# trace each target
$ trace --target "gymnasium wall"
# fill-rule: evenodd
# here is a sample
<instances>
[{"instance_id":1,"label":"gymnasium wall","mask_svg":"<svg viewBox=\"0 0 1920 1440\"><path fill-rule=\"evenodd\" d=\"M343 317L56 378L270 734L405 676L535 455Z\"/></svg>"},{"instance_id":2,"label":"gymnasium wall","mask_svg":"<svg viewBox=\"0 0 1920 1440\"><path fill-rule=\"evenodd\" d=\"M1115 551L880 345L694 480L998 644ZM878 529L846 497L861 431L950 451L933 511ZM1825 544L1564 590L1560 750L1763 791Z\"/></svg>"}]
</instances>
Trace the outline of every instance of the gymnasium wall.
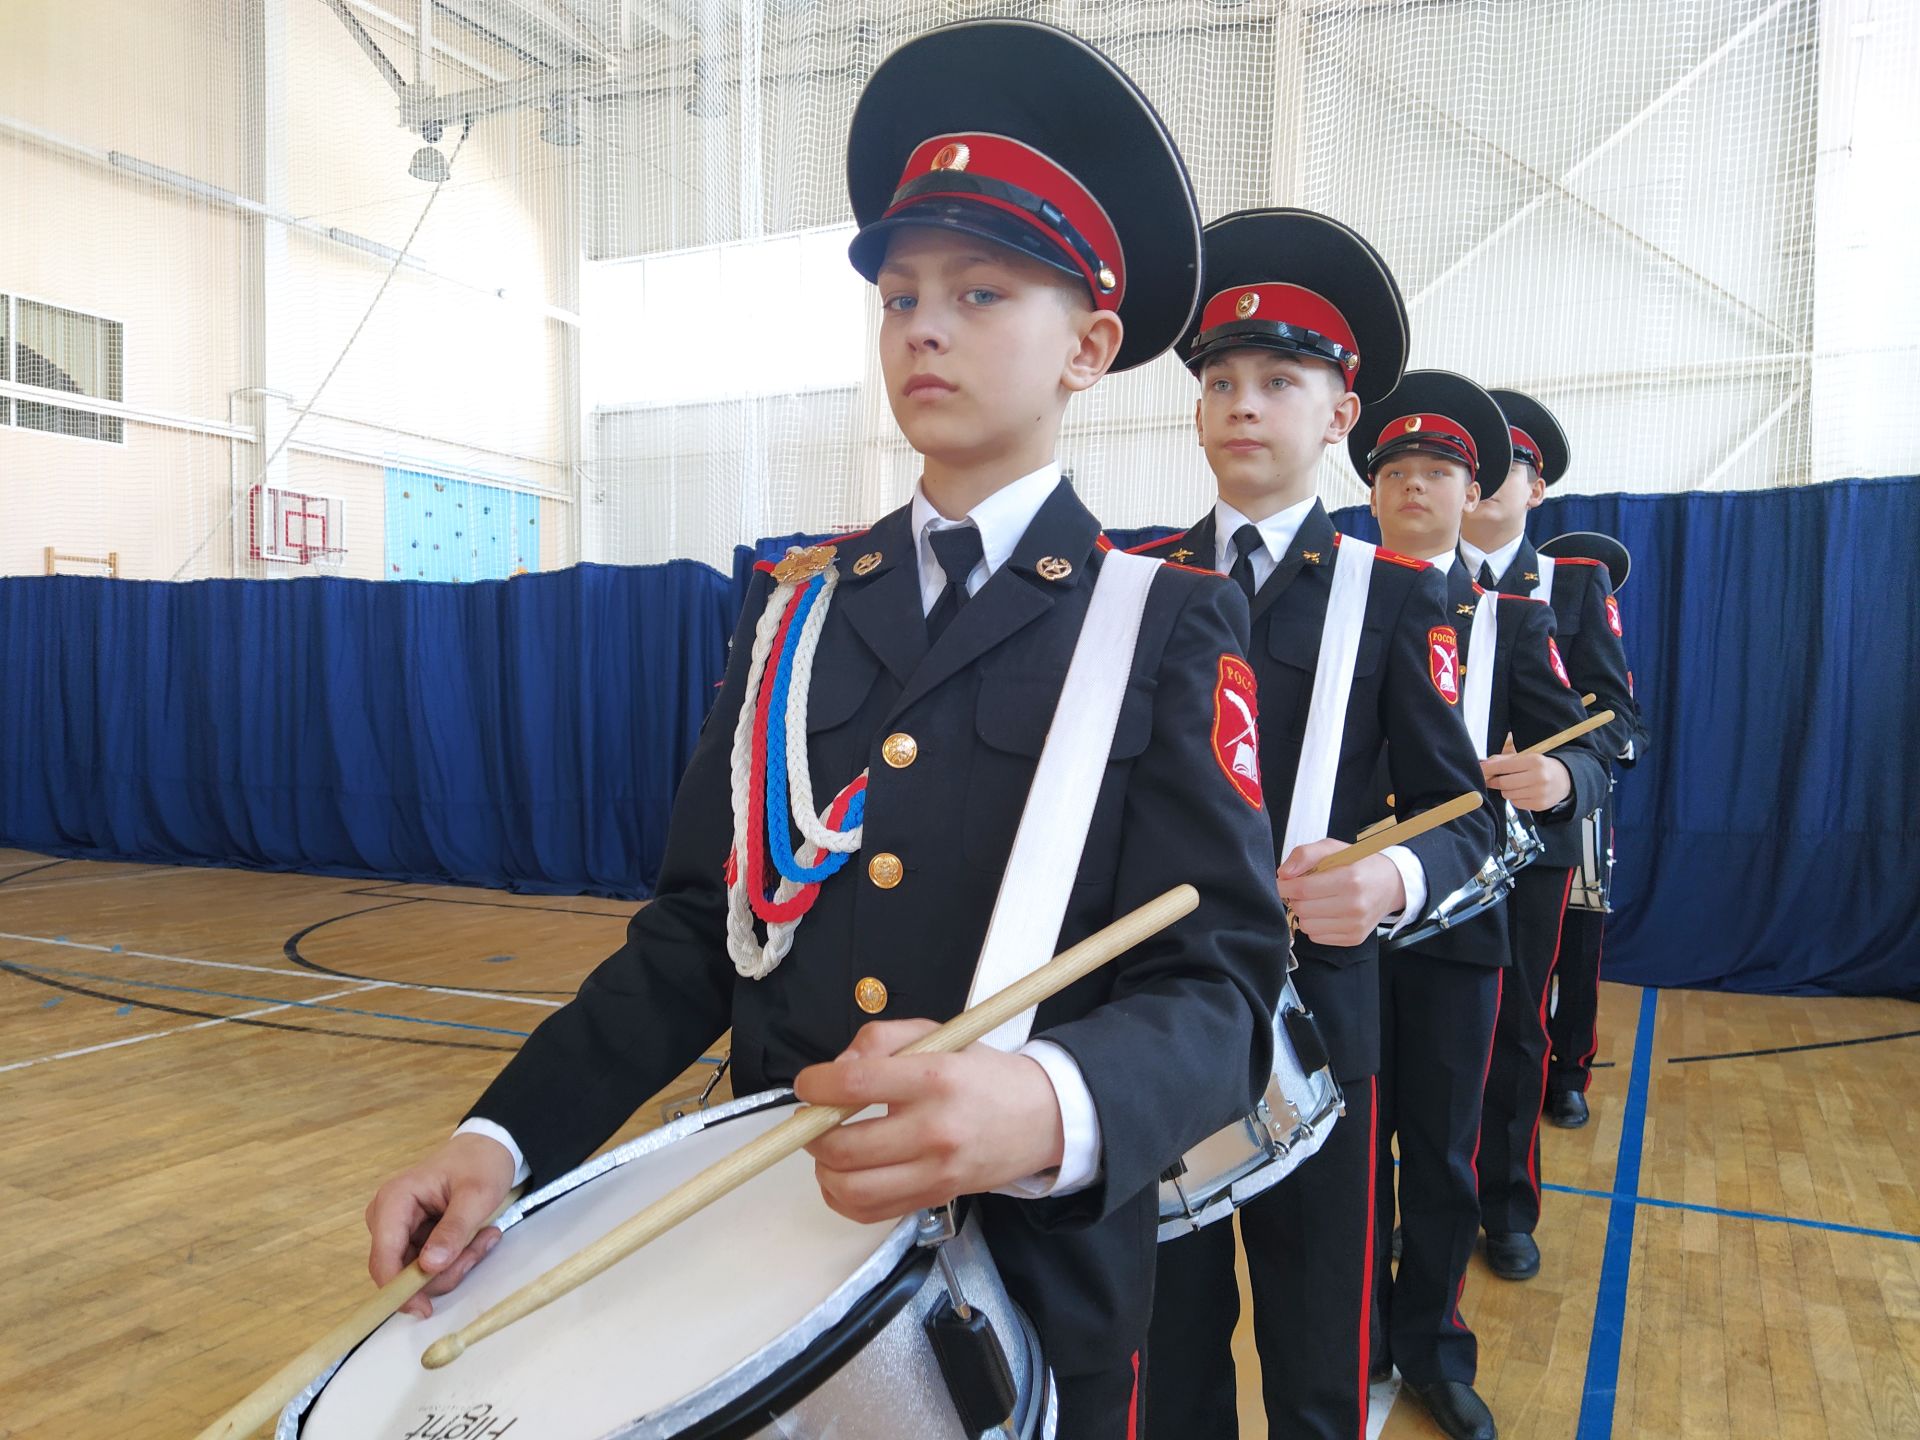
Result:
<instances>
[{"instance_id":1,"label":"gymnasium wall","mask_svg":"<svg viewBox=\"0 0 1920 1440\"><path fill-rule=\"evenodd\" d=\"M109 0L22 0L0 7L0 291L119 321L125 326L123 398L124 444L0 425L0 573L39 573L44 546L87 556L117 552L122 576L164 579L228 574L281 579L300 568L248 560L246 490L255 479L344 500L349 544L342 574L373 580L387 574L386 469L396 464L527 494L548 513L546 567L573 560L571 327L550 312L570 300L577 266L567 171L520 164L538 118L510 117L476 129L390 286L350 347L391 262L360 244L400 250L434 189L406 173L420 138L394 126L394 98L332 15L315 0L128 5ZM301 223L273 221L193 187L210 187ZM450 85L482 78L441 55L439 79ZM173 173L175 183L154 180L109 158L116 154ZM311 400L282 456L266 469L268 456ZM385 28L384 40L404 57L404 38Z\"/></svg>"}]
</instances>

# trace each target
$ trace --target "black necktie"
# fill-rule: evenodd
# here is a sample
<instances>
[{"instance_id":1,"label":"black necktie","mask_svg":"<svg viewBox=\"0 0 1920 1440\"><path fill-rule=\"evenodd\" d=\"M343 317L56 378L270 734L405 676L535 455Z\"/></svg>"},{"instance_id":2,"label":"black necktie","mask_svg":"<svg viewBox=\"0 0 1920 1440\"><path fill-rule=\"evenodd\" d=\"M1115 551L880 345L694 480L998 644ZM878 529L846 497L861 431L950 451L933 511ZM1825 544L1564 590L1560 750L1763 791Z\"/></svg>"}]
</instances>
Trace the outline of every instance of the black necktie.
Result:
<instances>
[{"instance_id":1,"label":"black necktie","mask_svg":"<svg viewBox=\"0 0 1920 1440\"><path fill-rule=\"evenodd\" d=\"M1483 559L1476 582L1485 590L1492 590L1496 589L1495 580L1488 562Z\"/></svg>"},{"instance_id":2,"label":"black necktie","mask_svg":"<svg viewBox=\"0 0 1920 1440\"><path fill-rule=\"evenodd\" d=\"M928 536L929 543L948 581L926 618L929 643L935 642L968 599L967 581L984 557L983 541L978 527L968 525L931 531Z\"/></svg>"},{"instance_id":3,"label":"black necktie","mask_svg":"<svg viewBox=\"0 0 1920 1440\"><path fill-rule=\"evenodd\" d=\"M1240 587L1251 602L1255 596L1256 592L1252 559L1253 554L1264 546L1264 541L1258 526L1250 522L1241 526L1234 534L1233 545L1236 557L1230 571L1230 576Z\"/></svg>"}]
</instances>

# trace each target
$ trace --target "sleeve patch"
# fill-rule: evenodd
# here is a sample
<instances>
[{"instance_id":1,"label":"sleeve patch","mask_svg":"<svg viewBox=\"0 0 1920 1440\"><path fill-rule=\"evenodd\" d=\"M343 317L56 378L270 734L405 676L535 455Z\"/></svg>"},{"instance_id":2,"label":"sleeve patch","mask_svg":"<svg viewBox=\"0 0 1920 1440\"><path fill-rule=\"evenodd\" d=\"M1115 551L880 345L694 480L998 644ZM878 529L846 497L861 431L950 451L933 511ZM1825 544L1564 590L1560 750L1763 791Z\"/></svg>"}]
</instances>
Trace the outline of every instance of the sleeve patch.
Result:
<instances>
[{"instance_id":1,"label":"sleeve patch","mask_svg":"<svg viewBox=\"0 0 1920 1440\"><path fill-rule=\"evenodd\" d=\"M1212 726L1212 746L1217 763L1233 788L1252 808L1261 809L1263 798L1259 759L1257 682L1251 666L1239 655L1224 653L1219 657Z\"/></svg>"},{"instance_id":2,"label":"sleeve patch","mask_svg":"<svg viewBox=\"0 0 1920 1440\"><path fill-rule=\"evenodd\" d=\"M1428 638L1430 677L1435 689L1449 705L1459 705L1459 658L1457 633L1452 626L1439 626L1430 629Z\"/></svg>"},{"instance_id":3,"label":"sleeve patch","mask_svg":"<svg viewBox=\"0 0 1920 1440\"><path fill-rule=\"evenodd\" d=\"M1570 678L1554 638L1550 635L1547 639L1547 648L1550 665L1554 673L1564 687L1571 689Z\"/></svg>"},{"instance_id":4,"label":"sleeve patch","mask_svg":"<svg viewBox=\"0 0 1920 1440\"><path fill-rule=\"evenodd\" d=\"M1623 637L1624 632L1620 609L1617 599L1614 595L1608 594L1605 600L1606 616L1607 624L1616 637Z\"/></svg>"}]
</instances>

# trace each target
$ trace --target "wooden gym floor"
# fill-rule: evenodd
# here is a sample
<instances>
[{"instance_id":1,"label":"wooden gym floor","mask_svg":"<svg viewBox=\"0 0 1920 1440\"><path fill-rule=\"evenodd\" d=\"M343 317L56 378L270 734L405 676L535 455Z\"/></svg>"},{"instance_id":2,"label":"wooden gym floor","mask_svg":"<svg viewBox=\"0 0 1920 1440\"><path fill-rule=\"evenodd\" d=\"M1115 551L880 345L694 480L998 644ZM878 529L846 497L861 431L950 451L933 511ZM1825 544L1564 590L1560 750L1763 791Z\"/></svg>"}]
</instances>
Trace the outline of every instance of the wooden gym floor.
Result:
<instances>
[{"instance_id":1,"label":"wooden gym floor","mask_svg":"<svg viewBox=\"0 0 1920 1440\"><path fill-rule=\"evenodd\" d=\"M67 861L0 849L0 1195L7 1277L0 1289L0 1440L189 1436L323 1331L366 1286L361 1210L377 1181L445 1134L520 1037L620 940L628 904L305 876ZM1882 1437L1920 1437L1920 1009L1896 1001L1792 1000L1606 987L1593 1123L1580 1132L1547 1130L1543 1273L1519 1286L1494 1279L1476 1259L1462 1307L1481 1338L1481 1387L1507 1437ZM1266 1435L1243 1322L1242 1434ZM1407 1399L1376 1426L1389 1440L1438 1434ZM695 1091L706 1073L698 1066L673 1091Z\"/></svg>"}]
</instances>

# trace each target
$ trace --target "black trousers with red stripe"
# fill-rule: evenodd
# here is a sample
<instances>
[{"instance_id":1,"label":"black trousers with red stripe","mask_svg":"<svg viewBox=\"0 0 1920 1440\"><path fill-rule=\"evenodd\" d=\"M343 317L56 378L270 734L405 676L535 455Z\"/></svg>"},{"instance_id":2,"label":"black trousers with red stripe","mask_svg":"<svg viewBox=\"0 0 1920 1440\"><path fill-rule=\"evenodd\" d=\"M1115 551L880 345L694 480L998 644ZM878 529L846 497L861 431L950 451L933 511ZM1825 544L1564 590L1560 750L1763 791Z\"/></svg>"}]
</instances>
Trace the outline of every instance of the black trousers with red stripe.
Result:
<instances>
[{"instance_id":1,"label":"black trousers with red stripe","mask_svg":"<svg viewBox=\"0 0 1920 1440\"><path fill-rule=\"evenodd\" d=\"M1285 1180L1238 1211L1238 1227L1245 1243L1269 1432L1289 1440L1363 1440L1366 1430L1370 1267L1376 1082L1364 1079L1345 1084L1347 1107L1321 1150ZM1234 1265L1236 1225L1223 1220L1160 1247L1149 1352L1152 1400L1146 1434L1153 1440L1235 1440L1238 1434L1235 1369L1230 1343L1241 1310Z\"/></svg>"},{"instance_id":2,"label":"black trousers with red stripe","mask_svg":"<svg viewBox=\"0 0 1920 1440\"><path fill-rule=\"evenodd\" d=\"M1548 1084L1549 1093L1585 1092L1590 1084L1592 1062L1597 1049L1598 980L1600 975L1606 916L1597 911L1570 908L1566 911L1557 976L1557 1000L1550 1019L1552 1054Z\"/></svg>"},{"instance_id":3,"label":"black trousers with red stripe","mask_svg":"<svg viewBox=\"0 0 1920 1440\"><path fill-rule=\"evenodd\" d=\"M1144 1407L1144 1356L1134 1356L1126 1365L1097 1373L1055 1377L1060 1408L1057 1440L1139 1440L1145 1433L1141 1423Z\"/></svg>"},{"instance_id":4,"label":"black trousers with red stripe","mask_svg":"<svg viewBox=\"0 0 1920 1440\"><path fill-rule=\"evenodd\" d=\"M1382 1012L1383 1040L1376 1164L1379 1172L1374 1267L1376 1333L1405 1379L1420 1386L1448 1379L1472 1384L1477 1369L1477 1342L1460 1311L1460 1293L1479 1232L1477 1161L1483 1096L1504 970L1437 958L1410 948L1383 956ZM1397 1270L1388 1263L1396 1200L1403 1244ZM1400 1163L1394 1168L1388 1145L1397 1135Z\"/></svg>"},{"instance_id":5,"label":"black trousers with red stripe","mask_svg":"<svg viewBox=\"0 0 1920 1440\"><path fill-rule=\"evenodd\" d=\"M1478 1172L1482 1226L1489 1234L1534 1233L1541 1211L1540 1125L1548 1078L1550 1045L1548 1009L1554 975L1562 954L1564 917L1572 870L1535 864L1522 871L1507 902L1509 939L1513 960L1502 993L1485 1093Z\"/></svg>"}]
</instances>

